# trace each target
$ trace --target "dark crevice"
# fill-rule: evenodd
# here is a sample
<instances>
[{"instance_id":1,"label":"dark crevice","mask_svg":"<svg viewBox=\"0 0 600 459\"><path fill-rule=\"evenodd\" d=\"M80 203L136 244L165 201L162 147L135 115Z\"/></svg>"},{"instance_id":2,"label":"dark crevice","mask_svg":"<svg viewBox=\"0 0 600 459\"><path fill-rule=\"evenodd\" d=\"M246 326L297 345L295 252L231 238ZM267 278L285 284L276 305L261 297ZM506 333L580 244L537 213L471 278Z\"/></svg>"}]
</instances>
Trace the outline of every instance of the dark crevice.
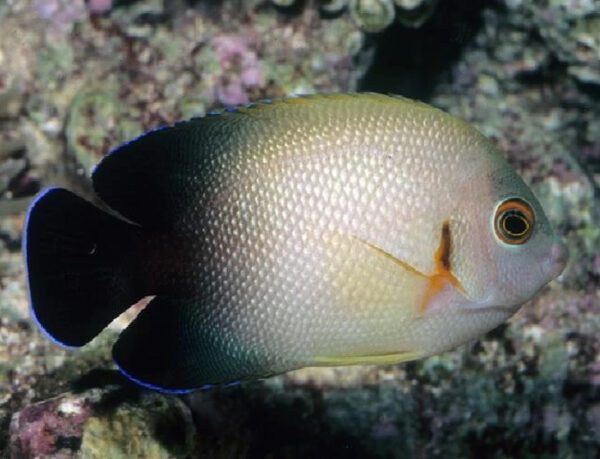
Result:
<instances>
[{"instance_id":1,"label":"dark crevice","mask_svg":"<svg viewBox=\"0 0 600 459\"><path fill-rule=\"evenodd\" d=\"M424 25L416 29L408 28L397 23L372 39L377 41L377 50L373 64L359 85L360 90L399 94L416 99L428 100L431 96L436 84L446 78L453 65L459 58L463 50L472 40L483 24L481 15L483 8L495 6L494 0L475 0L467 2L462 0L447 0L440 3L433 15Z\"/></svg>"}]
</instances>

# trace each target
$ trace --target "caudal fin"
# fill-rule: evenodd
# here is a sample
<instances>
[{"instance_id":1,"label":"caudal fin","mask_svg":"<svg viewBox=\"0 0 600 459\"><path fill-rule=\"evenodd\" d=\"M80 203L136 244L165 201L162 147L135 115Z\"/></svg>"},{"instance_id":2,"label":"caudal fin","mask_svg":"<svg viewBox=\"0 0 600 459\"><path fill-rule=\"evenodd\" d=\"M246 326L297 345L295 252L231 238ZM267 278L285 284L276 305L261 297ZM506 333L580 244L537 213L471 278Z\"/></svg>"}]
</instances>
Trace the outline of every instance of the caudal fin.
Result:
<instances>
[{"instance_id":1,"label":"caudal fin","mask_svg":"<svg viewBox=\"0 0 600 459\"><path fill-rule=\"evenodd\" d=\"M64 346L82 346L103 330L113 319L141 297L135 290L129 261L131 242L136 227L110 215L69 191L59 188L51 188L40 194L30 208L27 218L23 240L23 248L27 267L32 315L42 330L50 339Z\"/></svg>"}]
</instances>

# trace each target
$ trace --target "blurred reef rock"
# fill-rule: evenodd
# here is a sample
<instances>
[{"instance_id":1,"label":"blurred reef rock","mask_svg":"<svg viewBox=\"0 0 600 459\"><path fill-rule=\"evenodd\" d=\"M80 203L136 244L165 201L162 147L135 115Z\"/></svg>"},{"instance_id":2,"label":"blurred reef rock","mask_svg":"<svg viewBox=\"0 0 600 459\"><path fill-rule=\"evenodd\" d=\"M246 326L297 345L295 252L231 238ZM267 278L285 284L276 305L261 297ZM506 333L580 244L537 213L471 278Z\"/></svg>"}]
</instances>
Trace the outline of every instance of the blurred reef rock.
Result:
<instances>
[{"instance_id":1,"label":"blurred reef rock","mask_svg":"<svg viewBox=\"0 0 600 459\"><path fill-rule=\"evenodd\" d=\"M599 2L595 0L563 0L547 2L534 2L519 0L505 0L507 7L515 13L514 23L524 26L531 25L530 29L536 32L545 44L547 48L552 50L552 55L567 66L567 72L581 82L600 85L600 27Z\"/></svg>"},{"instance_id":2,"label":"blurred reef rock","mask_svg":"<svg viewBox=\"0 0 600 459\"><path fill-rule=\"evenodd\" d=\"M66 393L54 398L30 405L14 415L10 426L11 456L17 458L23 457L100 458L184 458L193 453L196 439L190 410L182 401L173 397L165 397L157 393L137 392L112 386L76 393Z\"/></svg>"},{"instance_id":3,"label":"blurred reef rock","mask_svg":"<svg viewBox=\"0 0 600 459\"><path fill-rule=\"evenodd\" d=\"M108 450L116 457L333 457L356 458L449 457L598 457L600 439L600 0L473 0L218 0L0 0L0 450L13 457L100 457ZM510 321L469 346L422 361L388 367L305 369L270 379L178 397L155 394L131 386L112 370L109 347L132 313L124 315L90 345L76 352L59 349L41 335L29 318L20 240L25 210L33 195L45 185L67 185L90 197L87 176L95 163L113 147L147 130L220 107L292 94L359 90L394 92L423 99L471 122L494 141L532 187L572 253L566 271Z\"/></svg>"},{"instance_id":4,"label":"blurred reef rock","mask_svg":"<svg viewBox=\"0 0 600 459\"><path fill-rule=\"evenodd\" d=\"M267 3L234 1L222 2L194 2L157 0L118 2L71 0L4 0L0 7L0 116L4 120L0 132L0 158L8 154L3 145L26 144L26 151L44 152L31 155L25 176L39 180L54 171L51 166L64 151L65 128L67 137L66 160L85 173L110 148L147 130L183 118L202 115L216 106L243 104L256 99L294 94L355 89L369 62L370 49L364 46L364 36L347 16L322 21L316 8L307 8L293 15L283 14Z\"/></svg>"}]
</instances>

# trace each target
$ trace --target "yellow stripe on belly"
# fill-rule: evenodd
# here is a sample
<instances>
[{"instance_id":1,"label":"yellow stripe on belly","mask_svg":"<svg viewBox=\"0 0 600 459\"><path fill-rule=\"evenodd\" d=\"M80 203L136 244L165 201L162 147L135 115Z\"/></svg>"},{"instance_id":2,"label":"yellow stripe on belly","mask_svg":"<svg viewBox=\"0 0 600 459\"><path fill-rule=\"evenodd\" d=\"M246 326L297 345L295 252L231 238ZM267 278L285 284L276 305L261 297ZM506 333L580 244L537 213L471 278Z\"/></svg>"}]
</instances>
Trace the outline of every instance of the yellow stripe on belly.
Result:
<instances>
[{"instance_id":1,"label":"yellow stripe on belly","mask_svg":"<svg viewBox=\"0 0 600 459\"><path fill-rule=\"evenodd\" d=\"M318 366L342 366L362 364L367 365L386 365L415 360L420 358L424 355L420 352L410 351L405 352L377 355L347 356L327 356L315 357L313 365Z\"/></svg>"}]
</instances>

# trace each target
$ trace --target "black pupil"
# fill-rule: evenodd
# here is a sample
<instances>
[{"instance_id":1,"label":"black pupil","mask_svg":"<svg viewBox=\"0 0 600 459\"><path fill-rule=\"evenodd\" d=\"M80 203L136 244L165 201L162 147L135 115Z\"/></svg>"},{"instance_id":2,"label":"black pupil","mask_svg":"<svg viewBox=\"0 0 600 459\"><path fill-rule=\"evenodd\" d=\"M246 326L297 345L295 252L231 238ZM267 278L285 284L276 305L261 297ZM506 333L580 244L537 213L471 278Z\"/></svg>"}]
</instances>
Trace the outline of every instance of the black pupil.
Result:
<instances>
[{"instance_id":1,"label":"black pupil","mask_svg":"<svg viewBox=\"0 0 600 459\"><path fill-rule=\"evenodd\" d=\"M503 222L503 226L506 232L512 236L521 236L527 232L529 226L524 216L520 212L516 211L511 211L506 213Z\"/></svg>"}]
</instances>

